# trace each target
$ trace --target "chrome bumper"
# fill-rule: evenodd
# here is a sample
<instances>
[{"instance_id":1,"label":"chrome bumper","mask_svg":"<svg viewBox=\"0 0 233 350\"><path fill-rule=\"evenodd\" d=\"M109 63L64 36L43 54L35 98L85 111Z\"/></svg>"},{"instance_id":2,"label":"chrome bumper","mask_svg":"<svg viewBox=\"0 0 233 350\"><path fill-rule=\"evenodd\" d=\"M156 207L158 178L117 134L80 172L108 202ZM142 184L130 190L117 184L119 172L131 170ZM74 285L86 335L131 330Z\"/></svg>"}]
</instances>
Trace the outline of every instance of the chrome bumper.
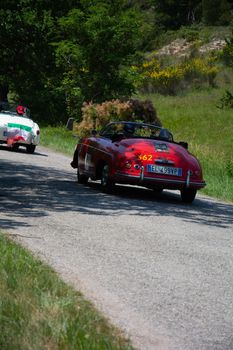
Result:
<instances>
[{"instance_id":1,"label":"chrome bumper","mask_svg":"<svg viewBox=\"0 0 233 350\"><path fill-rule=\"evenodd\" d=\"M204 181L200 182L191 181L190 178L190 172L188 172L185 180L173 179L166 179L158 177L154 178L148 177L144 175L144 168L142 167L140 171L140 175L139 176L126 174L121 172L116 172L116 181L117 183L117 179L124 179L128 181L132 180L133 183L137 183L142 185L146 183L156 183L161 185L163 183L166 187L166 184L171 185L176 185L180 187L191 187L202 188L206 186L206 184Z\"/></svg>"}]
</instances>

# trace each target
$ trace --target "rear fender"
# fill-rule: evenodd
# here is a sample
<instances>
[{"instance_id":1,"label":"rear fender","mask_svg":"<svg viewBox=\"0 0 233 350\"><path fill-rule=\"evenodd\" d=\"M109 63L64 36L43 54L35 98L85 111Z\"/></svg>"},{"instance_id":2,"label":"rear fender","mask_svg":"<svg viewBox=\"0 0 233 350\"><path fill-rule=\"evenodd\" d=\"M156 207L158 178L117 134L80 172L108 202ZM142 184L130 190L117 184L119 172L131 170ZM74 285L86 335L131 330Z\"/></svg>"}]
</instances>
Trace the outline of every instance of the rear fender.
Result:
<instances>
[{"instance_id":1,"label":"rear fender","mask_svg":"<svg viewBox=\"0 0 233 350\"><path fill-rule=\"evenodd\" d=\"M102 170L104 166L105 165L107 164L109 166L110 170L111 177L114 174L115 170L113 165L114 163L112 157L109 157L109 159L105 160L102 159L98 161L97 165L96 166L95 172L96 178L97 180L101 179L102 174Z\"/></svg>"}]
</instances>

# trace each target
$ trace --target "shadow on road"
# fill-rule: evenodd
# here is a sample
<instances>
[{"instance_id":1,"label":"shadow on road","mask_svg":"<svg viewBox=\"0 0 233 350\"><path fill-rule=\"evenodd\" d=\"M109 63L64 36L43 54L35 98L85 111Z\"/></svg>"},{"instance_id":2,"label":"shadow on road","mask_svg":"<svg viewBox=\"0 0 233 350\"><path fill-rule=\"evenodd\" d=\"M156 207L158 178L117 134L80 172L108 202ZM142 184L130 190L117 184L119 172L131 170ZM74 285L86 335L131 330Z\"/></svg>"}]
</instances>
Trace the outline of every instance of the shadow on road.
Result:
<instances>
[{"instance_id":1,"label":"shadow on road","mask_svg":"<svg viewBox=\"0 0 233 350\"><path fill-rule=\"evenodd\" d=\"M0 226L2 229L15 228L22 226L27 226L27 217L40 217L47 216L50 211L61 212L68 211L72 211L75 216L76 213L98 215L104 216L111 215L125 215L178 217L186 221L194 222L207 225L211 225L219 227L227 227L233 224L233 205L217 202L213 202L206 198L197 196L197 198L192 205L186 205L182 203L178 193L169 191L164 191L161 195L156 197L153 192L142 188L129 187L123 186L116 186L116 190L113 195L107 195L100 192L100 185L96 182L92 182L86 186L77 184L76 179L76 175L72 169L65 171L57 170L53 168L43 167L1 160L0 167Z\"/></svg>"},{"instance_id":2,"label":"shadow on road","mask_svg":"<svg viewBox=\"0 0 233 350\"><path fill-rule=\"evenodd\" d=\"M6 145L0 145L0 151L2 151L11 152L12 151L10 147L5 144ZM23 153L27 154L26 147L24 147L20 146L18 150L14 150L14 153ZM48 155L37 151L37 148L36 151L32 154L35 156L41 156L48 157Z\"/></svg>"}]
</instances>

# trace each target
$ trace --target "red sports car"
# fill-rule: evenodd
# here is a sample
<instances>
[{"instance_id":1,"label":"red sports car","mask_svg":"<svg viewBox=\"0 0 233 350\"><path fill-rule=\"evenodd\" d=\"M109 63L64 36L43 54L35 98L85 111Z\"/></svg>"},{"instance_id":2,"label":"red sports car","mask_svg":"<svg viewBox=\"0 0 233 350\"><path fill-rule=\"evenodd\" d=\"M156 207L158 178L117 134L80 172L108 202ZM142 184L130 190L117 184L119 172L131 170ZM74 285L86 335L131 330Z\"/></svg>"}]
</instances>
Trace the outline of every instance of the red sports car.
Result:
<instances>
[{"instance_id":1,"label":"red sports car","mask_svg":"<svg viewBox=\"0 0 233 350\"><path fill-rule=\"evenodd\" d=\"M101 180L101 187L104 192L108 193L112 191L115 183L137 185L152 189L157 193L162 192L163 189L180 190L182 201L190 204L195 198L197 190L205 187L205 182L203 179L201 166L197 159L187 150L188 146L187 142L175 142L171 133L166 129L150 124L135 122L111 122L98 134L94 129L92 136L81 139L76 148L71 165L73 168L77 168L77 174L78 182L83 184L87 183L88 179L97 180Z\"/></svg>"}]
</instances>

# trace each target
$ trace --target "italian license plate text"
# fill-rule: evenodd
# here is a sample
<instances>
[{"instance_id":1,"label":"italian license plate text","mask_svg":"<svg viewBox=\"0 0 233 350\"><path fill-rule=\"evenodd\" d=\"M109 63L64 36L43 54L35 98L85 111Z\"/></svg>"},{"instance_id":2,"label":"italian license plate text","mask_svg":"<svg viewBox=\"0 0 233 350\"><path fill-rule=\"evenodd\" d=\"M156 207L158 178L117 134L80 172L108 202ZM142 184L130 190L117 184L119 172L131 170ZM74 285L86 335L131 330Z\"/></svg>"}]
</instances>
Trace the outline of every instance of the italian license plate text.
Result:
<instances>
[{"instance_id":1,"label":"italian license plate text","mask_svg":"<svg viewBox=\"0 0 233 350\"><path fill-rule=\"evenodd\" d=\"M161 166L150 164L147 167L147 171L153 173L168 175L177 176L182 176L182 168L178 168L163 166Z\"/></svg>"}]
</instances>

